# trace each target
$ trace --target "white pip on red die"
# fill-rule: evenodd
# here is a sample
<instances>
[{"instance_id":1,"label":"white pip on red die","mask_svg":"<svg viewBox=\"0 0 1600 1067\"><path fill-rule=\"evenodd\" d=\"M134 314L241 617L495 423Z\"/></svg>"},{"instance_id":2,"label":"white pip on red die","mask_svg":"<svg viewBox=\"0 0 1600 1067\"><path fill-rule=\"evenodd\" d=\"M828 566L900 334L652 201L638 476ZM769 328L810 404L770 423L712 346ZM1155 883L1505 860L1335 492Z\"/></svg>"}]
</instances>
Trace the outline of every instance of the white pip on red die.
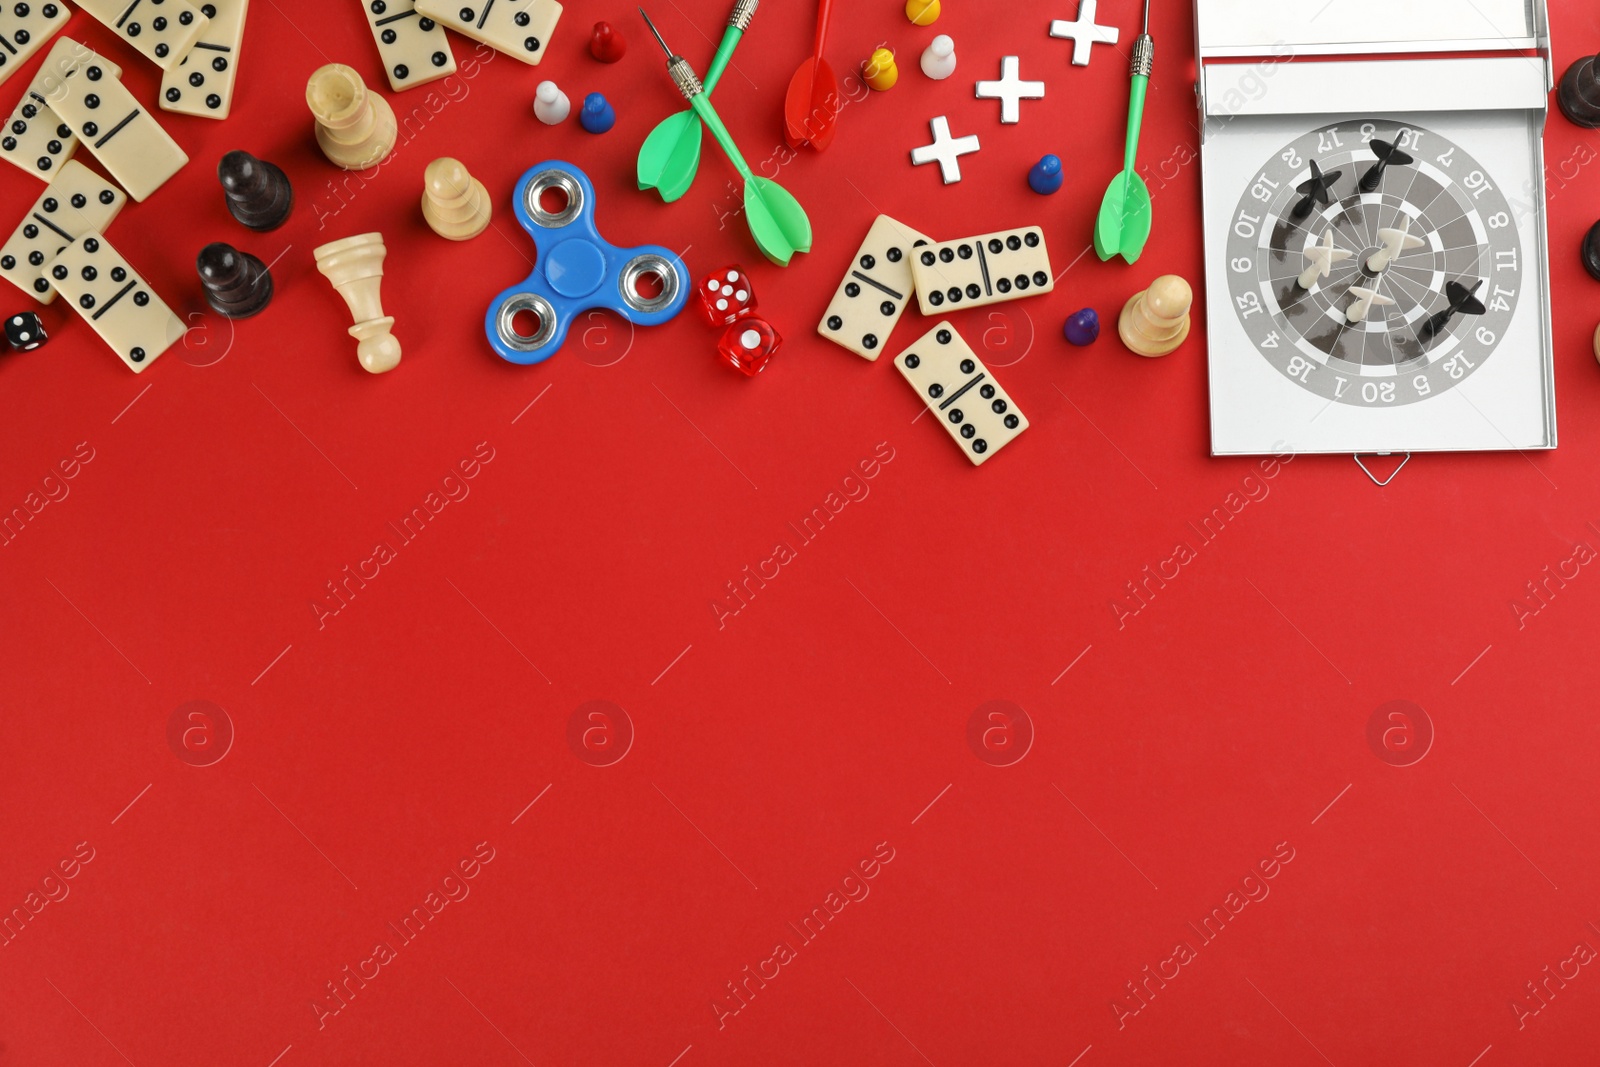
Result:
<instances>
[{"instance_id":1,"label":"white pip on red die","mask_svg":"<svg viewBox=\"0 0 1600 1067\"><path fill-rule=\"evenodd\" d=\"M697 289L701 315L710 326L722 327L757 312L757 301L747 275L741 265L731 265L711 273L701 280Z\"/></svg>"}]
</instances>

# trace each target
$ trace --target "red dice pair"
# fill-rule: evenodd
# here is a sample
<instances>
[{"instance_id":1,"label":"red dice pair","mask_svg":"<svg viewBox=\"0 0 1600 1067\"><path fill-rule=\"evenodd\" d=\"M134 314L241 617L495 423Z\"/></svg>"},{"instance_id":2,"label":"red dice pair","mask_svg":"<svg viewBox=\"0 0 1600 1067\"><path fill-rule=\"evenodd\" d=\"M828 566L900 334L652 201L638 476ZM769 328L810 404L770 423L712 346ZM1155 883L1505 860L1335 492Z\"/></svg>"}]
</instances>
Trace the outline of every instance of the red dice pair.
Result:
<instances>
[{"instance_id":1,"label":"red dice pair","mask_svg":"<svg viewBox=\"0 0 1600 1067\"><path fill-rule=\"evenodd\" d=\"M748 277L741 266L732 265L711 273L702 279L697 290L702 317L712 326L725 328L717 346L720 357L734 369L752 378L763 369L781 345L781 337L770 324L756 314L757 301Z\"/></svg>"}]
</instances>

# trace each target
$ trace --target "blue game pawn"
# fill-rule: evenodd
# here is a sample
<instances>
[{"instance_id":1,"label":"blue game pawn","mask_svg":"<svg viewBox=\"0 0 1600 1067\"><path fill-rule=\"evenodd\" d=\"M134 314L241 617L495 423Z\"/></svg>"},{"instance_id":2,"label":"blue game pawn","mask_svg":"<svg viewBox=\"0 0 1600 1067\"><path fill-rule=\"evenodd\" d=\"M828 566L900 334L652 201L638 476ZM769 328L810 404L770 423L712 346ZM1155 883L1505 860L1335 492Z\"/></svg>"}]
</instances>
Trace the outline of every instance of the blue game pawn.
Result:
<instances>
[{"instance_id":1,"label":"blue game pawn","mask_svg":"<svg viewBox=\"0 0 1600 1067\"><path fill-rule=\"evenodd\" d=\"M1100 325L1097 313L1092 308L1085 308L1075 313L1066 320L1063 333L1067 341L1075 346L1086 346L1096 341L1100 333Z\"/></svg>"},{"instance_id":2,"label":"blue game pawn","mask_svg":"<svg viewBox=\"0 0 1600 1067\"><path fill-rule=\"evenodd\" d=\"M589 133L599 134L609 131L616 121L615 110L601 93L591 93L586 96L579 116L582 127Z\"/></svg>"},{"instance_id":3,"label":"blue game pawn","mask_svg":"<svg viewBox=\"0 0 1600 1067\"><path fill-rule=\"evenodd\" d=\"M1033 191L1042 195L1052 194L1059 190L1063 183L1062 164L1060 158L1053 154L1047 154L1029 170L1028 182Z\"/></svg>"}]
</instances>

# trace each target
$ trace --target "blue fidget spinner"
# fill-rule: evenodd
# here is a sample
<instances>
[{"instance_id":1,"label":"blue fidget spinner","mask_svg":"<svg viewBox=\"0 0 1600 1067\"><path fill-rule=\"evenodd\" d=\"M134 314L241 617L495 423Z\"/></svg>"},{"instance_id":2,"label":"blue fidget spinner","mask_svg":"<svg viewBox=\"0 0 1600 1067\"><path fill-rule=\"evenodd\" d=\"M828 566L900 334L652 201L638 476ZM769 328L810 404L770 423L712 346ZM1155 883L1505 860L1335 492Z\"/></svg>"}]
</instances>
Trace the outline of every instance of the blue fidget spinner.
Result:
<instances>
[{"instance_id":1,"label":"blue fidget spinner","mask_svg":"<svg viewBox=\"0 0 1600 1067\"><path fill-rule=\"evenodd\" d=\"M561 346L573 321L584 312L596 308L612 311L635 325L652 326L671 320L684 307L690 290L687 269L680 257L659 245L617 249L601 237L594 221L595 189L582 170L564 161L548 161L526 171L517 184L513 203L518 221L533 238L537 253L536 268L527 279L501 292L490 304L484 322L490 346L504 359L517 364L534 364L551 357ZM513 322L525 310L537 317L538 325L533 334L518 333ZM565 196L565 206L555 213L544 209L544 194L556 189ZM647 274L660 279L660 294L646 298L638 285Z\"/></svg>"}]
</instances>

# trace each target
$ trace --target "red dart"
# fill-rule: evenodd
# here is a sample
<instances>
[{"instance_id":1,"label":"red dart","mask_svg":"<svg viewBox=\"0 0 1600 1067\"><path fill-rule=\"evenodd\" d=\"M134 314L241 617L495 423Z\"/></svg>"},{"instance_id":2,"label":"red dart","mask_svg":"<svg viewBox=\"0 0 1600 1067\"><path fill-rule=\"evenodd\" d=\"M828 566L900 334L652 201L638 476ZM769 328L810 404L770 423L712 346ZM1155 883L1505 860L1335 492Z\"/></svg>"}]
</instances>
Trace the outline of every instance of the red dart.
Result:
<instances>
[{"instance_id":1,"label":"red dart","mask_svg":"<svg viewBox=\"0 0 1600 1067\"><path fill-rule=\"evenodd\" d=\"M817 151L825 150L833 139L840 92L838 80L823 55L828 20L831 13L832 0L819 0L813 55L807 58L796 71L788 87L785 102L785 138L790 147L795 148L808 144Z\"/></svg>"}]
</instances>

